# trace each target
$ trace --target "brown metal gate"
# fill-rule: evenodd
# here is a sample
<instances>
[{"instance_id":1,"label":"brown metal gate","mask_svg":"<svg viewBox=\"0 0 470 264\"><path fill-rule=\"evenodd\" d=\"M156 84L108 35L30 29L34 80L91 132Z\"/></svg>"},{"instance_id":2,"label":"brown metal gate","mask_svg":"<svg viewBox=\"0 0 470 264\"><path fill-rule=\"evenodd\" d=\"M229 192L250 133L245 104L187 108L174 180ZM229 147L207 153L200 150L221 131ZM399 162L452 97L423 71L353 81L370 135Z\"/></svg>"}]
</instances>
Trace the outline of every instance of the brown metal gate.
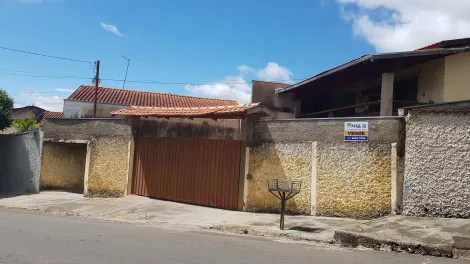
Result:
<instances>
[{"instance_id":1,"label":"brown metal gate","mask_svg":"<svg viewBox=\"0 0 470 264\"><path fill-rule=\"evenodd\" d=\"M233 140L192 139L147 137L140 137L135 140L135 155L132 190L134 194L170 200L233 210L238 210L238 198L240 171L240 165L242 142Z\"/></svg>"}]
</instances>

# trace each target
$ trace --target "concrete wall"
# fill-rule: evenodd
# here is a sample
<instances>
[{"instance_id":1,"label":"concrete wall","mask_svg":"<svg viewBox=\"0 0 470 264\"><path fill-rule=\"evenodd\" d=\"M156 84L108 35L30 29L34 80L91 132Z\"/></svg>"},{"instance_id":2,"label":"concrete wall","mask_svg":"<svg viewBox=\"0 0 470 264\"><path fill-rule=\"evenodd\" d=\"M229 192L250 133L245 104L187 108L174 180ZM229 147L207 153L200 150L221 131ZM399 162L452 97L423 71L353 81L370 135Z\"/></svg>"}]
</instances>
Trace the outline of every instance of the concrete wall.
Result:
<instances>
[{"instance_id":1,"label":"concrete wall","mask_svg":"<svg viewBox=\"0 0 470 264\"><path fill-rule=\"evenodd\" d=\"M264 105L271 109L276 116L275 119L288 118L293 118L300 113L300 100L293 100L293 94L275 94L275 90L280 88L284 88L290 86L289 84L276 83L270 82L258 81L254 80L252 83L252 98L251 102L256 103L260 102Z\"/></svg>"},{"instance_id":2,"label":"concrete wall","mask_svg":"<svg viewBox=\"0 0 470 264\"><path fill-rule=\"evenodd\" d=\"M55 190L69 190L82 193L84 191L85 169L87 150L87 144L46 142L44 142L42 160L43 164L41 172L41 178L40 185L42 190L46 190L50 189Z\"/></svg>"},{"instance_id":3,"label":"concrete wall","mask_svg":"<svg viewBox=\"0 0 470 264\"><path fill-rule=\"evenodd\" d=\"M223 119L217 120L197 118L192 120L188 119L178 118L163 119L153 118L148 119L144 118L141 118L139 135L144 136L149 136L187 138L227 139L231 139L236 140L240 139L240 120L236 119Z\"/></svg>"},{"instance_id":4,"label":"concrete wall","mask_svg":"<svg viewBox=\"0 0 470 264\"><path fill-rule=\"evenodd\" d=\"M468 74L468 70L470 66L470 51L465 53L460 53L450 56L445 57L445 77L444 100L446 102L457 101L470 99L470 74Z\"/></svg>"},{"instance_id":5,"label":"concrete wall","mask_svg":"<svg viewBox=\"0 0 470 264\"><path fill-rule=\"evenodd\" d=\"M468 112L420 112L415 110L409 112L406 122L406 144L404 190L403 203L404 215L419 216L455 217L470 218L470 139L469 135L470 119Z\"/></svg>"},{"instance_id":6,"label":"concrete wall","mask_svg":"<svg viewBox=\"0 0 470 264\"><path fill-rule=\"evenodd\" d=\"M15 194L34 193L39 192L39 183L41 164L42 132L38 130L35 130L27 134L21 135L0 135L0 193L11 193Z\"/></svg>"},{"instance_id":7,"label":"concrete wall","mask_svg":"<svg viewBox=\"0 0 470 264\"><path fill-rule=\"evenodd\" d=\"M250 142L249 165L248 174L253 178L247 180L246 211L277 211L280 204L272 199L271 194L267 191L266 180L272 178L282 178L302 180L302 193L287 205L288 210L293 213L362 218L369 218L387 214L401 210L401 191L400 181L403 163L398 160L403 156L404 124L401 118L348 119L306 119L259 121L253 123L253 136ZM369 142L344 142L344 125L345 121L369 121Z\"/></svg>"},{"instance_id":8,"label":"concrete wall","mask_svg":"<svg viewBox=\"0 0 470 264\"><path fill-rule=\"evenodd\" d=\"M106 119L67 119L46 119L43 126L45 141L54 142L59 142L73 144L82 143L88 146L87 152L89 165L85 169L85 188L87 196L113 197L118 197L126 195L127 191L128 173L130 144L132 137L132 132L130 120L114 118ZM43 160L43 167L51 166L58 161L50 160ZM55 156L51 154L46 154L49 156Z\"/></svg>"}]
</instances>

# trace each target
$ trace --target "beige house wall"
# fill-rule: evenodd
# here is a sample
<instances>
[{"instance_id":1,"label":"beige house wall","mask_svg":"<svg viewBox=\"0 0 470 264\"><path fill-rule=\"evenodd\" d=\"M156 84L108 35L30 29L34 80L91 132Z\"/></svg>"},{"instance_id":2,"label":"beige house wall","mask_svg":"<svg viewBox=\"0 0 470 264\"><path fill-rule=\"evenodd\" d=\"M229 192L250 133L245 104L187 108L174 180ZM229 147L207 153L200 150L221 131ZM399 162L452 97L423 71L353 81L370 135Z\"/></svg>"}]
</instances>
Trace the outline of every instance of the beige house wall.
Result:
<instances>
[{"instance_id":1,"label":"beige house wall","mask_svg":"<svg viewBox=\"0 0 470 264\"><path fill-rule=\"evenodd\" d=\"M445 75L444 98L445 102L457 101L466 100L470 99L470 76L469 72L470 64L470 52L465 52L445 57Z\"/></svg>"},{"instance_id":2,"label":"beige house wall","mask_svg":"<svg viewBox=\"0 0 470 264\"><path fill-rule=\"evenodd\" d=\"M396 76L405 75L409 73L419 72L418 83L418 91L417 98L420 103L428 103L431 101L435 103L439 103L444 102L444 82L445 62L445 58L440 58L416 65L412 67L407 68L401 71L396 74Z\"/></svg>"},{"instance_id":3,"label":"beige house wall","mask_svg":"<svg viewBox=\"0 0 470 264\"><path fill-rule=\"evenodd\" d=\"M84 188L85 170L87 148L87 144L79 144L44 142L42 153L42 164L40 182L40 189L73 190L71 191L83 192Z\"/></svg>"}]
</instances>

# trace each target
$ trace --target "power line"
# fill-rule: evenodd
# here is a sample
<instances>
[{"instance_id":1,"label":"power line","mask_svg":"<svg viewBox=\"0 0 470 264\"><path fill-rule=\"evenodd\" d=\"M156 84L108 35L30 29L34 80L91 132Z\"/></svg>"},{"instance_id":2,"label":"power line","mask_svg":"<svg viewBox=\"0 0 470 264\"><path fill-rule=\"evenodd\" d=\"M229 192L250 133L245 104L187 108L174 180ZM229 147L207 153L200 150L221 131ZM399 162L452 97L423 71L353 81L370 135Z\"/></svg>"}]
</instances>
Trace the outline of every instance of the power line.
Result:
<instances>
[{"instance_id":1,"label":"power line","mask_svg":"<svg viewBox=\"0 0 470 264\"><path fill-rule=\"evenodd\" d=\"M63 57L56 56L44 54L33 52L21 50L11 48L0 46L0 49L2 49L17 52L33 55L45 57L57 59L72 61L76 62L87 63L89 64L94 62L92 62L83 60L74 59Z\"/></svg>"},{"instance_id":2,"label":"power line","mask_svg":"<svg viewBox=\"0 0 470 264\"><path fill-rule=\"evenodd\" d=\"M33 77L38 78L48 78L67 79L87 79L91 80L94 78L87 77L69 76L63 76L45 75L34 75L26 74L8 73L1 73L0 71L0 75L15 76Z\"/></svg>"},{"instance_id":3,"label":"power line","mask_svg":"<svg viewBox=\"0 0 470 264\"><path fill-rule=\"evenodd\" d=\"M241 82L219 81L210 81L206 82L202 81L198 82L186 81L165 81L143 80L126 80L126 82L134 83L151 84L179 85L187 84L194 85L209 85L218 83L223 84L247 84L247 82ZM67 79L73 79L90 80L95 79L91 77L69 76L43 75L26 74L12 73L4 73L0 72L0 75L15 76L20 76L38 78L44 78ZM304 80L308 78L279 79L277 80L270 80L274 82L287 81L295 81ZM101 78L99 79L103 81L123 82L123 79Z\"/></svg>"},{"instance_id":4,"label":"power line","mask_svg":"<svg viewBox=\"0 0 470 264\"><path fill-rule=\"evenodd\" d=\"M237 82L223 81L219 81L213 82L215 81L203 82L194 82L188 81L190 82L178 81L172 82L162 81L142 80L126 80L126 82L136 83L151 84L165 84L169 85L174 84L180 85L185 84L195 85L214 84L218 83L225 84L247 84L247 82ZM304 80L308 78L296 78L292 79L286 79L272 80L273 82L280 81L281 81ZM108 81L123 82L123 80L115 79L109 79L103 78L99 80Z\"/></svg>"}]
</instances>

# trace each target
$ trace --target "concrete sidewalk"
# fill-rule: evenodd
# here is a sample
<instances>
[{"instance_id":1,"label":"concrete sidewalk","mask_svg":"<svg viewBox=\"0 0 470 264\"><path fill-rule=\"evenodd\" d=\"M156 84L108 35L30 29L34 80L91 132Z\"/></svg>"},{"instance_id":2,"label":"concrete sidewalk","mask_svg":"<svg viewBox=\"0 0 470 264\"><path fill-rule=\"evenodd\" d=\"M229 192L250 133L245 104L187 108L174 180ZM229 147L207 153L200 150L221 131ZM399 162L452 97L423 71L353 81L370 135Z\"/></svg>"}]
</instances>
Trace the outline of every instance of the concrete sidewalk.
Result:
<instances>
[{"instance_id":1,"label":"concrete sidewalk","mask_svg":"<svg viewBox=\"0 0 470 264\"><path fill-rule=\"evenodd\" d=\"M192 229L200 229L264 236L329 243L333 243L335 230L342 230L349 226L359 224L366 221L340 218L314 217L308 216L286 216L284 232L279 230L279 215L273 214L260 214L225 210L185 204L132 195L121 198L86 198L79 194L63 192L42 192L38 194L0 198L0 208L11 209L23 209L54 214L77 216L93 219L140 224L152 225L163 228Z\"/></svg>"},{"instance_id":2,"label":"concrete sidewalk","mask_svg":"<svg viewBox=\"0 0 470 264\"><path fill-rule=\"evenodd\" d=\"M148 225L163 228L170 228L194 230L208 230L229 232L233 233L327 243L335 243L349 247L365 247L380 250L405 252L457 258L468 258L470 246L470 220L462 219L427 218L392 216L371 220L359 220L339 218L304 216L286 216L284 232L279 230L279 215L271 214L259 214L224 210L172 202L131 195L123 198L85 198L83 195L63 192L43 192L39 194L9 197L0 197L0 208L9 209L23 209L46 213L75 216L94 219Z\"/></svg>"}]
</instances>

